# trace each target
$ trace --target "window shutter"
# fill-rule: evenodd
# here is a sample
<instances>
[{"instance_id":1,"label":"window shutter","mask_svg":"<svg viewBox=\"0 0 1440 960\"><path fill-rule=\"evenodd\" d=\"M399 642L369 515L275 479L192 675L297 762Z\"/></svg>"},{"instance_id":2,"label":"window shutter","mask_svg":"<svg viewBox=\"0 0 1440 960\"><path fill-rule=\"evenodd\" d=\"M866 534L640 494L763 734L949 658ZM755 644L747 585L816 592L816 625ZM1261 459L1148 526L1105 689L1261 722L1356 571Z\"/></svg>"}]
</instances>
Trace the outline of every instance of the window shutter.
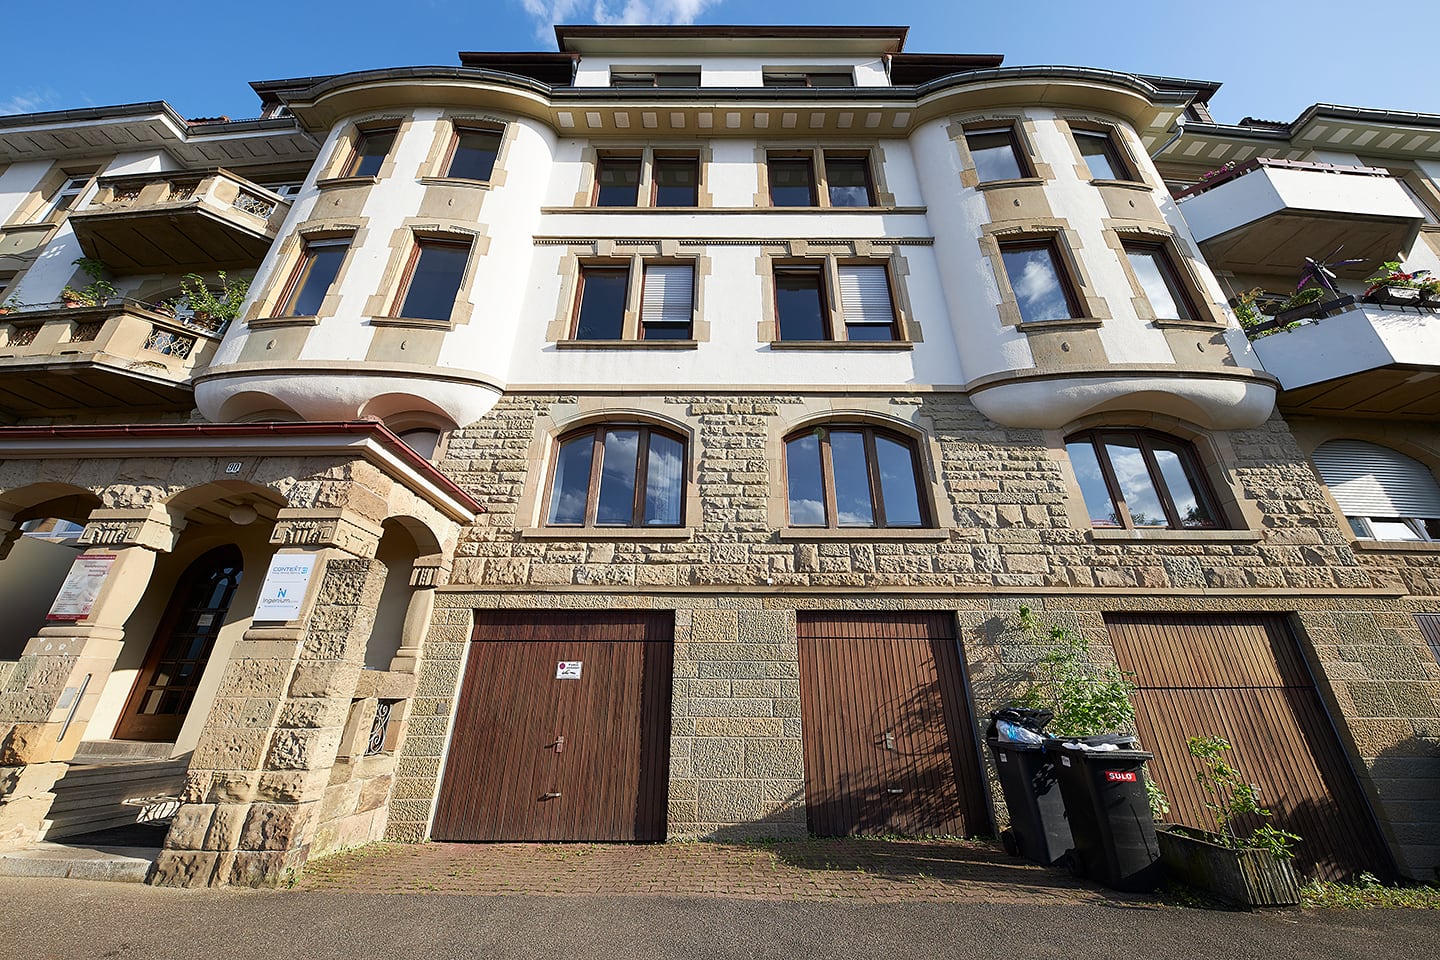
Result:
<instances>
[{"instance_id":1,"label":"window shutter","mask_svg":"<svg viewBox=\"0 0 1440 960\"><path fill-rule=\"evenodd\" d=\"M681 325L688 326L692 321L694 284L693 266L687 265L653 265L645 267L641 320L642 324Z\"/></svg>"},{"instance_id":2,"label":"window shutter","mask_svg":"<svg viewBox=\"0 0 1440 960\"><path fill-rule=\"evenodd\" d=\"M886 268L878 265L842 265L838 268L842 311L846 324L873 324L894 325L894 313L890 293Z\"/></svg>"},{"instance_id":3,"label":"window shutter","mask_svg":"<svg viewBox=\"0 0 1440 960\"><path fill-rule=\"evenodd\" d=\"M1352 440L1334 440L1322 444L1315 452L1313 459L1316 467L1346 516L1440 519L1440 485L1433 474L1420 462L1395 450L1368 442Z\"/></svg>"}]
</instances>

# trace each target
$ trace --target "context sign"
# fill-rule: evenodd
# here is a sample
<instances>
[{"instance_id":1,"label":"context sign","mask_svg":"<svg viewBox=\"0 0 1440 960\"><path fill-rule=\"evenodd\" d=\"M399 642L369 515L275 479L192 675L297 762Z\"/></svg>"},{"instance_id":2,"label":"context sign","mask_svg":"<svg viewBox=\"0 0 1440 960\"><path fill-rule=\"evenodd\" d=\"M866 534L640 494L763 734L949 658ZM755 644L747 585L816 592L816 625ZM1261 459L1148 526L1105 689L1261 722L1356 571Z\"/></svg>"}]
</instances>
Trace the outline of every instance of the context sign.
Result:
<instances>
[{"instance_id":1,"label":"context sign","mask_svg":"<svg viewBox=\"0 0 1440 960\"><path fill-rule=\"evenodd\" d=\"M268 621L288 621L298 619L314 567L316 556L312 554L290 554L280 553L272 557L257 603L254 619Z\"/></svg>"}]
</instances>

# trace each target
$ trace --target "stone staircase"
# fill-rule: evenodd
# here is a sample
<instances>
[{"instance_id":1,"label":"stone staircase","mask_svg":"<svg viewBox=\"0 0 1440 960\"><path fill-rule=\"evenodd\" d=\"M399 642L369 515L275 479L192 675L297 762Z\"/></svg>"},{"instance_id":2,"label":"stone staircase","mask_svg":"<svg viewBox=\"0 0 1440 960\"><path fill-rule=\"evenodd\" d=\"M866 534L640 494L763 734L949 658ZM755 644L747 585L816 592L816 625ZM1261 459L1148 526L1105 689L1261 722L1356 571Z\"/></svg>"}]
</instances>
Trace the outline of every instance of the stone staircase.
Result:
<instances>
[{"instance_id":1,"label":"stone staircase","mask_svg":"<svg viewBox=\"0 0 1440 960\"><path fill-rule=\"evenodd\" d=\"M46 841L54 841L145 821L173 816L178 795L183 788L190 758L188 754L172 759L173 744L155 744L130 741L93 741L82 744L64 777L57 781L53 789L56 796L47 819Z\"/></svg>"}]
</instances>

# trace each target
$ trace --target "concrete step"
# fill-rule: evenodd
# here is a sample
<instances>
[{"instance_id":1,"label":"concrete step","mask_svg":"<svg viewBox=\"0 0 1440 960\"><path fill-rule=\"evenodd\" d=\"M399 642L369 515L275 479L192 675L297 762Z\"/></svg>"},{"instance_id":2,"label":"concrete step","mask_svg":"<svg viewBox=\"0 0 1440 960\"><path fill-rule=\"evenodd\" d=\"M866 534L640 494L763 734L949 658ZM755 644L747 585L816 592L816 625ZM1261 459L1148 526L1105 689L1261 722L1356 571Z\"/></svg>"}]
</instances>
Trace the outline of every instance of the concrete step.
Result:
<instances>
[{"instance_id":1,"label":"concrete step","mask_svg":"<svg viewBox=\"0 0 1440 960\"><path fill-rule=\"evenodd\" d=\"M134 823L142 816L151 819L168 814L170 810L127 801L177 796L184 787L188 758L178 760L140 762L136 761L71 767L54 786L55 799L47 816L46 840L54 840Z\"/></svg>"},{"instance_id":2,"label":"concrete step","mask_svg":"<svg viewBox=\"0 0 1440 960\"><path fill-rule=\"evenodd\" d=\"M0 876L66 878L141 883L145 880L157 851L150 848L72 846L46 842L21 849L0 851Z\"/></svg>"},{"instance_id":3,"label":"concrete step","mask_svg":"<svg viewBox=\"0 0 1440 960\"><path fill-rule=\"evenodd\" d=\"M79 764L108 763L131 760L169 760L174 751L174 743L119 740L95 740L82 742L77 748L73 763Z\"/></svg>"}]
</instances>

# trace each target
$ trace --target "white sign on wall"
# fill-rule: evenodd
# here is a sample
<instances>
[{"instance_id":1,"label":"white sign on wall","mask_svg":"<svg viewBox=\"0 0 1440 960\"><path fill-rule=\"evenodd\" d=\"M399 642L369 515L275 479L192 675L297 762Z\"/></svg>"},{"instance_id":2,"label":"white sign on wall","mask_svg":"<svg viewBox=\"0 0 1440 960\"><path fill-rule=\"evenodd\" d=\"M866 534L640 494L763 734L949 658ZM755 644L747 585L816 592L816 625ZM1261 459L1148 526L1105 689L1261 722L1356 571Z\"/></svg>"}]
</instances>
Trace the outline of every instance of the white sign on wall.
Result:
<instances>
[{"instance_id":1,"label":"white sign on wall","mask_svg":"<svg viewBox=\"0 0 1440 960\"><path fill-rule=\"evenodd\" d=\"M579 661L557 661L556 679L581 679L583 662Z\"/></svg>"},{"instance_id":2,"label":"white sign on wall","mask_svg":"<svg viewBox=\"0 0 1440 960\"><path fill-rule=\"evenodd\" d=\"M89 554L76 557L46 617L47 621L78 621L88 616L113 563L118 557L113 554Z\"/></svg>"},{"instance_id":3,"label":"white sign on wall","mask_svg":"<svg viewBox=\"0 0 1440 960\"><path fill-rule=\"evenodd\" d=\"M298 619L314 567L316 556L312 554L289 554L281 553L273 556L261 588L254 619L268 621L287 621Z\"/></svg>"}]
</instances>

